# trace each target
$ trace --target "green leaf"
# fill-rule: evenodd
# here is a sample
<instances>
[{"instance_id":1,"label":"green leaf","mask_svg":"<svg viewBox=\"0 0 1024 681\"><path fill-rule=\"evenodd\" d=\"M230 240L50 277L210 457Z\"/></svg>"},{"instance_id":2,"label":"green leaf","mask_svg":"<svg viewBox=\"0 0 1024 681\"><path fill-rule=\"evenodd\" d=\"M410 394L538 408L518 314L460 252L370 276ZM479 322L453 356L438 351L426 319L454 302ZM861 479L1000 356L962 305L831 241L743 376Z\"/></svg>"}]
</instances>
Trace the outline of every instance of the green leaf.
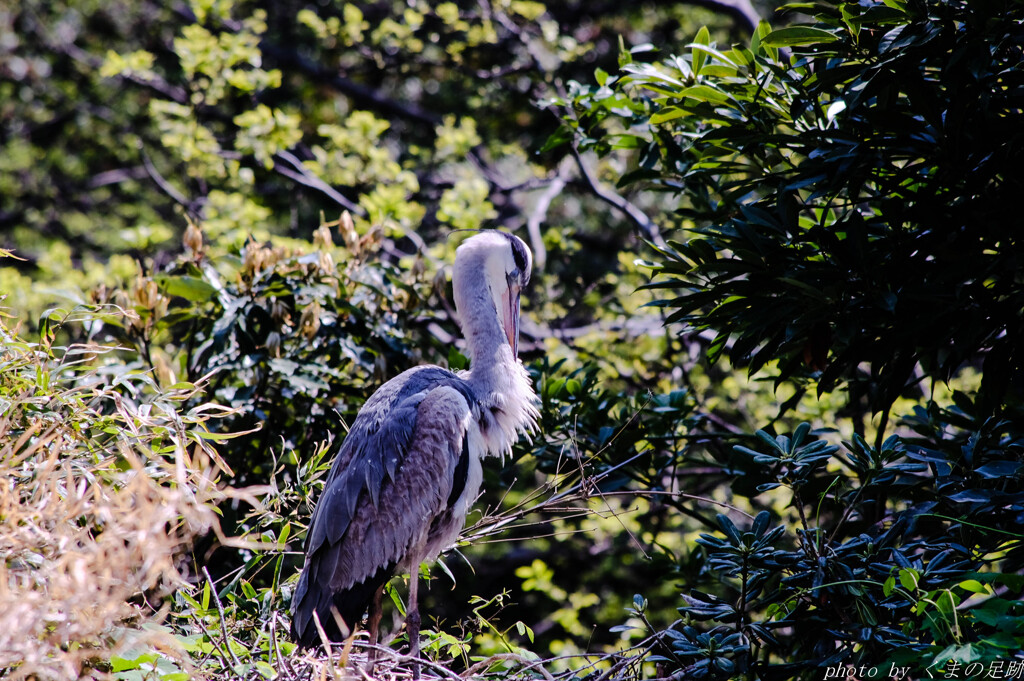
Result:
<instances>
[{"instance_id":1,"label":"green leaf","mask_svg":"<svg viewBox=\"0 0 1024 681\"><path fill-rule=\"evenodd\" d=\"M799 425L793 435L792 448L794 450L800 446L810 431L811 427L809 423L804 422Z\"/></svg>"},{"instance_id":2,"label":"green leaf","mask_svg":"<svg viewBox=\"0 0 1024 681\"><path fill-rule=\"evenodd\" d=\"M839 39L836 35L826 30L805 26L794 26L775 30L770 33L762 39L762 44L771 47L786 47L833 42Z\"/></svg>"},{"instance_id":3,"label":"green leaf","mask_svg":"<svg viewBox=\"0 0 1024 681\"><path fill-rule=\"evenodd\" d=\"M718 79L725 78L734 78L737 74L737 69L734 67L717 64L712 64L705 64L702 70L702 75Z\"/></svg>"},{"instance_id":4,"label":"green leaf","mask_svg":"<svg viewBox=\"0 0 1024 681\"><path fill-rule=\"evenodd\" d=\"M900 569L898 574L899 580L902 586L909 591L916 591L920 576L918 572L910 568Z\"/></svg>"},{"instance_id":5,"label":"green leaf","mask_svg":"<svg viewBox=\"0 0 1024 681\"><path fill-rule=\"evenodd\" d=\"M406 613L406 608L397 590L394 585L389 583L390 584L385 585L385 590L395 606L400 615L404 616Z\"/></svg>"},{"instance_id":6,"label":"green leaf","mask_svg":"<svg viewBox=\"0 0 1024 681\"><path fill-rule=\"evenodd\" d=\"M238 437L240 434L230 433L217 433L199 430L189 431L190 437L213 441L220 441L229 440Z\"/></svg>"},{"instance_id":7,"label":"green leaf","mask_svg":"<svg viewBox=\"0 0 1024 681\"><path fill-rule=\"evenodd\" d=\"M692 52L692 59L694 75L699 76L707 58L705 53L695 48ZM710 45L710 34L706 26L702 26L695 37L694 42L700 45Z\"/></svg>"},{"instance_id":8,"label":"green leaf","mask_svg":"<svg viewBox=\"0 0 1024 681\"><path fill-rule=\"evenodd\" d=\"M174 297L181 297L193 302L203 302L211 300L217 294L217 289L205 280L190 276L181 276L159 275L155 278L167 295Z\"/></svg>"},{"instance_id":9,"label":"green leaf","mask_svg":"<svg viewBox=\"0 0 1024 681\"><path fill-rule=\"evenodd\" d=\"M622 35L618 35L618 40L619 47L618 56L618 64L620 68L632 63L633 60L631 51L626 49L624 39Z\"/></svg>"},{"instance_id":10,"label":"green leaf","mask_svg":"<svg viewBox=\"0 0 1024 681\"><path fill-rule=\"evenodd\" d=\"M650 116L650 122L652 125L656 125L685 116L690 115L689 112L677 107L668 107Z\"/></svg>"},{"instance_id":11,"label":"green leaf","mask_svg":"<svg viewBox=\"0 0 1024 681\"><path fill-rule=\"evenodd\" d=\"M969 579L963 581L958 584L959 587L970 592L980 594L989 593L985 586L978 581L973 579Z\"/></svg>"},{"instance_id":12,"label":"green leaf","mask_svg":"<svg viewBox=\"0 0 1024 681\"><path fill-rule=\"evenodd\" d=\"M573 133L567 125L562 125L551 134L540 149L541 153L545 153L552 150L559 148L568 144L573 138Z\"/></svg>"},{"instance_id":13,"label":"green leaf","mask_svg":"<svg viewBox=\"0 0 1024 681\"><path fill-rule=\"evenodd\" d=\"M905 0L883 0L883 4L890 8L898 11L902 13L906 13L906 4Z\"/></svg>"},{"instance_id":14,"label":"green leaf","mask_svg":"<svg viewBox=\"0 0 1024 681\"><path fill-rule=\"evenodd\" d=\"M769 46L762 43L764 38L772 32L770 24L766 21L762 20L758 25L754 32L752 37L750 50L756 56L762 53L770 57L773 61L777 59L777 51Z\"/></svg>"},{"instance_id":15,"label":"green leaf","mask_svg":"<svg viewBox=\"0 0 1024 681\"><path fill-rule=\"evenodd\" d=\"M714 104L720 104L729 101L730 97L721 91L706 85L697 85L688 87L679 92L678 98L689 98Z\"/></svg>"},{"instance_id":16,"label":"green leaf","mask_svg":"<svg viewBox=\"0 0 1024 681\"><path fill-rule=\"evenodd\" d=\"M160 673L160 677L161 681L187 681L192 678L188 672L178 671L176 672ZM262 662L265 666L270 667L270 665Z\"/></svg>"},{"instance_id":17,"label":"green leaf","mask_svg":"<svg viewBox=\"0 0 1024 681\"><path fill-rule=\"evenodd\" d=\"M157 660L158 656L157 652L145 651L141 651L134 649L127 652L122 656L111 656L110 661L112 671L119 672L138 669L142 664L151 664Z\"/></svg>"}]
</instances>

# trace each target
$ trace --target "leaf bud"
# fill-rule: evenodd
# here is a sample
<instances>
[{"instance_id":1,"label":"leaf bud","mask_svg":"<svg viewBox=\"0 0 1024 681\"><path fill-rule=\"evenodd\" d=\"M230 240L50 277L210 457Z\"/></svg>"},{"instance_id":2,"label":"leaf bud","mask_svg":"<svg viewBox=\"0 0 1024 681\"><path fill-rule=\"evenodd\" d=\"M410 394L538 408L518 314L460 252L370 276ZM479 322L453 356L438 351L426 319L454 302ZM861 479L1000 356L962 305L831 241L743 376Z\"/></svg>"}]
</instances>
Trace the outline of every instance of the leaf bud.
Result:
<instances>
[{"instance_id":1,"label":"leaf bud","mask_svg":"<svg viewBox=\"0 0 1024 681\"><path fill-rule=\"evenodd\" d=\"M184 247L192 252L197 257L202 254L203 246L203 236L201 231L198 226L190 221L185 231L183 238L183 243Z\"/></svg>"},{"instance_id":2,"label":"leaf bud","mask_svg":"<svg viewBox=\"0 0 1024 681\"><path fill-rule=\"evenodd\" d=\"M352 217L349 211L344 211L339 221L339 227L342 238L348 250L354 251L358 250L359 236L355 229L354 222Z\"/></svg>"},{"instance_id":3,"label":"leaf bud","mask_svg":"<svg viewBox=\"0 0 1024 681\"><path fill-rule=\"evenodd\" d=\"M265 346L269 355L275 358L279 358L281 355L281 350L282 338L280 332L274 331L268 334L265 342Z\"/></svg>"},{"instance_id":4,"label":"leaf bud","mask_svg":"<svg viewBox=\"0 0 1024 681\"><path fill-rule=\"evenodd\" d=\"M318 258L318 266L321 271L326 274L333 274L335 271L335 264L331 255L331 254L325 251L320 251Z\"/></svg>"},{"instance_id":5,"label":"leaf bud","mask_svg":"<svg viewBox=\"0 0 1024 681\"><path fill-rule=\"evenodd\" d=\"M313 237L313 245L319 249L328 249L333 248L334 245L330 230L325 224L321 224L314 232Z\"/></svg>"},{"instance_id":6,"label":"leaf bud","mask_svg":"<svg viewBox=\"0 0 1024 681\"><path fill-rule=\"evenodd\" d=\"M313 339L319 330L321 324L320 317L322 309L318 302L314 301L304 309L300 318L299 327L299 332L309 340Z\"/></svg>"},{"instance_id":7,"label":"leaf bud","mask_svg":"<svg viewBox=\"0 0 1024 681\"><path fill-rule=\"evenodd\" d=\"M246 243L243 257L243 271L250 274L262 270L268 260L268 250L255 241L250 240Z\"/></svg>"}]
</instances>

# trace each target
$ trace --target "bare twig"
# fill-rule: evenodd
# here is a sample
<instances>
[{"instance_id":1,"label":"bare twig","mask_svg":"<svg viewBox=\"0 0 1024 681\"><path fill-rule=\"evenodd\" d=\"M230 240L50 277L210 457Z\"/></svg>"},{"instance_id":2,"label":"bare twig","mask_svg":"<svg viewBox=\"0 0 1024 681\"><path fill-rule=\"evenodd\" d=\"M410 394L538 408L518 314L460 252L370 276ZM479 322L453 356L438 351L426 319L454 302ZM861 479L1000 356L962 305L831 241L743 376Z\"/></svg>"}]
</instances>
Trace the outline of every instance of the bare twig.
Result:
<instances>
[{"instance_id":1,"label":"bare twig","mask_svg":"<svg viewBox=\"0 0 1024 681\"><path fill-rule=\"evenodd\" d=\"M188 95L183 88L171 84L151 72L145 77L136 74L128 73L120 76L124 80L132 82L147 88L168 99L180 104L188 102ZM103 63L103 58L93 54L79 47L73 42L60 41L54 40L52 44L59 44L59 51L68 56L75 61L88 66L91 70L98 71Z\"/></svg>"},{"instance_id":2,"label":"bare twig","mask_svg":"<svg viewBox=\"0 0 1024 681\"><path fill-rule=\"evenodd\" d=\"M153 164L145 149L140 146L140 151L146 171L152 179L164 193L177 203L182 206L190 213L194 212L192 204L187 198L162 177Z\"/></svg>"},{"instance_id":3,"label":"bare twig","mask_svg":"<svg viewBox=\"0 0 1024 681\"><path fill-rule=\"evenodd\" d=\"M301 55L295 50L289 49L264 41L260 46L262 52L276 62L281 67L297 69L315 81L324 83L351 98L357 106L369 108L393 116L433 127L443 122L441 116L411 103L398 101L387 97L380 92L337 75L337 71L318 64Z\"/></svg>"},{"instance_id":4,"label":"bare twig","mask_svg":"<svg viewBox=\"0 0 1024 681\"><path fill-rule=\"evenodd\" d=\"M687 4L705 8L725 14L733 19L739 27L751 35L761 20L760 15L749 0L686 0Z\"/></svg>"},{"instance_id":5,"label":"bare twig","mask_svg":"<svg viewBox=\"0 0 1024 681\"><path fill-rule=\"evenodd\" d=\"M206 566L202 566L202 571L206 579L219 614L221 632L225 649L228 651L235 665L241 665L240 661L231 648L227 634L226 619L224 610L218 594L216 586L209 573Z\"/></svg>"},{"instance_id":6,"label":"bare twig","mask_svg":"<svg viewBox=\"0 0 1024 681\"><path fill-rule=\"evenodd\" d=\"M143 179L149 175L149 171L144 165L127 168L120 168L102 172L95 175L89 180L88 185L89 189L94 189L113 184L119 184L126 181Z\"/></svg>"},{"instance_id":7,"label":"bare twig","mask_svg":"<svg viewBox=\"0 0 1024 681\"><path fill-rule=\"evenodd\" d=\"M543 270L546 262L546 249L543 242L540 226L546 217L549 208L552 202L561 192L567 183L568 166L567 159L563 159L546 189L540 194L532 210L527 217L526 225L534 256L534 262L537 268Z\"/></svg>"},{"instance_id":8,"label":"bare twig","mask_svg":"<svg viewBox=\"0 0 1024 681\"><path fill-rule=\"evenodd\" d=\"M415 657L411 655L400 653L389 647L362 641L356 641L355 646L364 650L368 653L371 649L379 653L384 653L397 663L410 663L414 662L432 669L441 673L442 675L455 681L461 681L461 677L446 667L433 661L419 657Z\"/></svg>"},{"instance_id":9,"label":"bare twig","mask_svg":"<svg viewBox=\"0 0 1024 681\"><path fill-rule=\"evenodd\" d=\"M237 659L235 658L236 662L234 663L229 659L228 654L233 658L235 657L229 646L225 643L225 647L229 648L227 654L217 644L212 646L225 665L230 668L234 676L241 681L245 681L245 677L239 673ZM201 618L196 618L195 621L208 639L212 642L214 641L213 636L207 628ZM221 627L223 633L224 624L222 620Z\"/></svg>"},{"instance_id":10,"label":"bare twig","mask_svg":"<svg viewBox=\"0 0 1024 681\"><path fill-rule=\"evenodd\" d=\"M543 666L544 660L530 660L521 655L513 653L502 653L493 655L471 666L464 672L464 676L470 678L479 671L486 668L491 664L498 661L510 661L519 662L523 667L524 672L536 669L543 677L549 681L554 681L554 677Z\"/></svg>"},{"instance_id":11,"label":"bare twig","mask_svg":"<svg viewBox=\"0 0 1024 681\"><path fill-rule=\"evenodd\" d=\"M290 680L296 681L297 677L295 671L287 657L283 656L280 647L279 641L276 635L276 625L280 614L275 611L272 616L271 636L276 657L280 664L281 668Z\"/></svg>"},{"instance_id":12,"label":"bare twig","mask_svg":"<svg viewBox=\"0 0 1024 681\"><path fill-rule=\"evenodd\" d=\"M313 616L313 620L321 641L322 646L326 653L327 661L327 666L331 676L334 681L338 681L337 673L334 668L331 644L321 623L317 612L314 609Z\"/></svg>"},{"instance_id":13,"label":"bare twig","mask_svg":"<svg viewBox=\"0 0 1024 681\"><path fill-rule=\"evenodd\" d=\"M594 195L620 211L636 224L645 238L660 248L668 248L660 233L660 229L656 223L639 208L623 197L601 186L596 178L586 164L576 145L571 146L573 156L582 175Z\"/></svg>"},{"instance_id":14,"label":"bare twig","mask_svg":"<svg viewBox=\"0 0 1024 681\"><path fill-rule=\"evenodd\" d=\"M300 184L317 190L347 210L362 217L366 217L366 211L360 206L347 198L309 170L298 158L288 151L280 151L275 154L275 158L287 163L290 168L277 163L274 164L274 170L280 174Z\"/></svg>"}]
</instances>

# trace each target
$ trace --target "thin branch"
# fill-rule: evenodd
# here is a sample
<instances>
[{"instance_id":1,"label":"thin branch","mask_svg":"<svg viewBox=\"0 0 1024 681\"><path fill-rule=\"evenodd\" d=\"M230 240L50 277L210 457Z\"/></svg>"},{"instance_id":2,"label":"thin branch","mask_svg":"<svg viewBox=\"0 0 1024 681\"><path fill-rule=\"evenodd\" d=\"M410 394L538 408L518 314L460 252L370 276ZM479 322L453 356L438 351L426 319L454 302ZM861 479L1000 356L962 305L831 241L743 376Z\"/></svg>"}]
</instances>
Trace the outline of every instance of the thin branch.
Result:
<instances>
[{"instance_id":1,"label":"thin branch","mask_svg":"<svg viewBox=\"0 0 1024 681\"><path fill-rule=\"evenodd\" d=\"M220 628L225 648L230 655L235 665L241 665L240 661L230 646L226 628L226 619L223 607L218 594L216 586L209 573L206 566L202 566L202 571L205 576L220 617Z\"/></svg>"},{"instance_id":2,"label":"thin branch","mask_svg":"<svg viewBox=\"0 0 1024 681\"><path fill-rule=\"evenodd\" d=\"M685 4L701 7L727 15L742 29L752 35L762 18L749 0L685 0Z\"/></svg>"},{"instance_id":3,"label":"thin branch","mask_svg":"<svg viewBox=\"0 0 1024 681\"><path fill-rule=\"evenodd\" d=\"M366 210L354 203L309 170L295 155L288 151L280 151L275 154L275 157L292 167L286 167L279 163L274 163L274 170L280 174L300 184L317 190L347 210L361 217L366 217Z\"/></svg>"},{"instance_id":4,"label":"thin branch","mask_svg":"<svg viewBox=\"0 0 1024 681\"><path fill-rule=\"evenodd\" d=\"M279 612L273 612L272 618L271 636L276 656L282 669L291 681L296 681L297 677L295 671L287 657L283 656L278 639L276 635L276 626L279 616Z\"/></svg>"},{"instance_id":5,"label":"thin branch","mask_svg":"<svg viewBox=\"0 0 1024 681\"><path fill-rule=\"evenodd\" d=\"M484 161L483 156L485 149L482 144L468 152L465 157L480 173L489 184L492 192L502 194L508 194L539 189L548 185L551 181L544 178L532 177L514 184L508 184L506 178L497 172Z\"/></svg>"},{"instance_id":6,"label":"thin branch","mask_svg":"<svg viewBox=\"0 0 1024 681\"><path fill-rule=\"evenodd\" d=\"M645 336L663 331L664 327L663 320L660 316L648 315L647 316L631 317L621 320L602 320L580 326L560 328L545 324L541 325L525 317L521 321L520 329L523 334L536 339L543 339L552 338L564 341L595 333L624 333L636 336Z\"/></svg>"},{"instance_id":7,"label":"thin branch","mask_svg":"<svg viewBox=\"0 0 1024 681\"><path fill-rule=\"evenodd\" d=\"M186 209L190 214L195 212L190 201L167 181L162 176L153 164L145 149L140 146L140 151L146 171L150 177L167 196Z\"/></svg>"},{"instance_id":8,"label":"thin branch","mask_svg":"<svg viewBox=\"0 0 1024 681\"><path fill-rule=\"evenodd\" d=\"M179 104L185 104L188 100L188 95L184 89L173 85L152 73L144 77L131 73L119 75L123 80L138 84L153 91L158 94ZM103 58L93 55L71 42L60 43L58 50L75 61L87 66L91 71L98 71L103 64Z\"/></svg>"},{"instance_id":9,"label":"thin branch","mask_svg":"<svg viewBox=\"0 0 1024 681\"><path fill-rule=\"evenodd\" d=\"M543 270L545 265L547 256L541 233L541 224L545 219L552 201L561 193L567 183L568 166L567 159L563 159L546 189L541 193L527 219L526 225L534 256L534 263L538 269Z\"/></svg>"},{"instance_id":10,"label":"thin branch","mask_svg":"<svg viewBox=\"0 0 1024 681\"><path fill-rule=\"evenodd\" d=\"M150 171L144 165L130 168L122 168L101 172L95 175L89 180L88 185L89 189L94 189L113 184L119 184L126 181L143 179L150 175Z\"/></svg>"},{"instance_id":11,"label":"thin branch","mask_svg":"<svg viewBox=\"0 0 1024 681\"><path fill-rule=\"evenodd\" d=\"M327 667L333 681L339 681L334 667L333 658L333 653L330 640L328 638L319 618L318 614L314 609L313 614L313 620L321 642L322 646L326 653L327 661ZM332 607L332 612L336 612Z\"/></svg>"},{"instance_id":12,"label":"thin branch","mask_svg":"<svg viewBox=\"0 0 1024 681\"><path fill-rule=\"evenodd\" d=\"M479 671L486 668L495 661L503 661L508 660L518 662L523 666L523 672L527 672L535 669L548 681L554 681L554 677L543 667L545 660L530 660L520 655L512 653L503 653L490 656L476 663L467 669L464 673L465 677L471 678Z\"/></svg>"},{"instance_id":13,"label":"thin branch","mask_svg":"<svg viewBox=\"0 0 1024 681\"><path fill-rule=\"evenodd\" d=\"M645 238L660 248L668 248L660 233L660 229L656 223L639 208L623 197L602 187L587 166L576 145L572 143L571 148L573 156L582 175L594 195L620 211L636 224Z\"/></svg>"}]
</instances>

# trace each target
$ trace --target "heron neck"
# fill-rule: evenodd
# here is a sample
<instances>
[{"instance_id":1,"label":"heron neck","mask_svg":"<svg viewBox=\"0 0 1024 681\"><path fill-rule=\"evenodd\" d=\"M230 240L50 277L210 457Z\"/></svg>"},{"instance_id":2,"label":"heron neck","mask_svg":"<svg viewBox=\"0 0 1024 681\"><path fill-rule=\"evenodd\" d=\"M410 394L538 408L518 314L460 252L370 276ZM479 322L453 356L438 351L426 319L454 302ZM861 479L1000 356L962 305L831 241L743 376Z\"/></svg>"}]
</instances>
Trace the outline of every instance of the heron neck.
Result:
<instances>
[{"instance_id":1,"label":"heron neck","mask_svg":"<svg viewBox=\"0 0 1024 681\"><path fill-rule=\"evenodd\" d=\"M519 433L533 429L537 418L536 399L529 376L523 366L514 355L501 326L492 294L482 268L472 265L459 268L457 263L454 279L455 300L471 363L470 370L461 375L468 382L481 407L481 417L487 425L484 435L487 451L495 455L508 452Z\"/></svg>"},{"instance_id":2,"label":"heron neck","mask_svg":"<svg viewBox=\"0 0 1024 681\"><path fill-rule=\"evenodd\" d=\"M516 380L522 371L522 367L512 355L511 349L506 341L503 339L494 345L474 346L470 341L470 369L466 379L480 399L487 402L490 395L507 394L515 387Z\"/></svg>"},{"instance_id":3,"label":"heron neck","mask_svg":"<svg viewBox=\"0 0 1024 681\"><path fill-rule=\"evenodd\" d=\"M465 267L455 273L455 300L471 364L468 380L481 398L486 394L506 392L509 378L515 374L514 368L520 365L513 354L495 308L494 297L482 267Z\"/></svg>"}]
</instances>

